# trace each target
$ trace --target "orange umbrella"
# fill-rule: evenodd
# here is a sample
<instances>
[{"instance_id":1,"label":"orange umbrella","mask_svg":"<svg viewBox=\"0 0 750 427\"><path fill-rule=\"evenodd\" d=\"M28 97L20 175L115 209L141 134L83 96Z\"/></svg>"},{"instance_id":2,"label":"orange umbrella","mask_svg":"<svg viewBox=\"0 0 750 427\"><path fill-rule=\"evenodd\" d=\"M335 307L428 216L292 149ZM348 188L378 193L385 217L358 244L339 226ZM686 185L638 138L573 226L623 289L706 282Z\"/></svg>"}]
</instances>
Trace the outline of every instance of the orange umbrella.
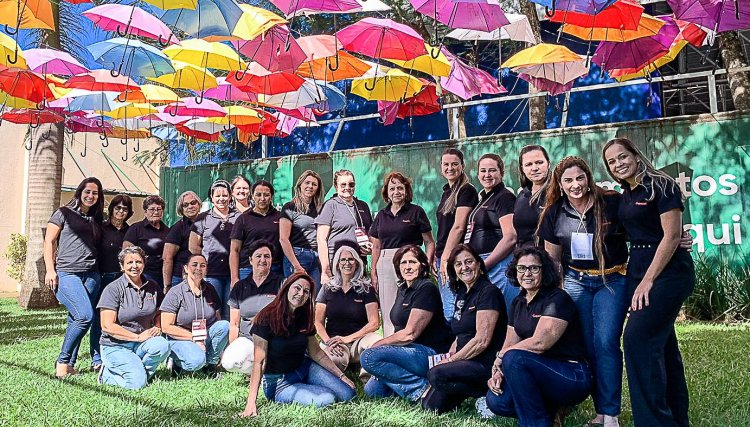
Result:
<instances>
[{"instance_id":1,"label":"orange umbrella","mask_svg":"<svg viewBox=\"0 0 750 427\"><path fill-rule=\"evenodd\" d=\"M297 74L304 77L330 82L361 77L370 69L370 65L348 53L343 51L338 51L338 67L333 72L330 68L335 68L333 65L329 66L335 59L331 57L315 59L315 60L303 63L297 70Z\"/></svg>"},{"instance_id":2,"label":"orange umbrella","mask_svg":"<svg viewBox=\"0 0 750 427\"><path fill-rule=\"evenodd\" d=\"M14 36L19 28L38 28L42 29L55 30L55 25L49 0L5 0L0 2L0 23L16 29L17 30L8 32Z\"/></svg>"},{"instance_id":3,"label":"orange umbrella","mask_svg":"<svg viewBox=\"0 0 750 427\"><path fill-rule=\"evenodd\" d=\"M637 39L656 35L664 24L663 20L655 18L647 14L643 13L636 30L632 30L611 28L591 28L569 24L562 25L562 31L584 40L598 41L625 42Z\"/></svg>"}]
</instances>

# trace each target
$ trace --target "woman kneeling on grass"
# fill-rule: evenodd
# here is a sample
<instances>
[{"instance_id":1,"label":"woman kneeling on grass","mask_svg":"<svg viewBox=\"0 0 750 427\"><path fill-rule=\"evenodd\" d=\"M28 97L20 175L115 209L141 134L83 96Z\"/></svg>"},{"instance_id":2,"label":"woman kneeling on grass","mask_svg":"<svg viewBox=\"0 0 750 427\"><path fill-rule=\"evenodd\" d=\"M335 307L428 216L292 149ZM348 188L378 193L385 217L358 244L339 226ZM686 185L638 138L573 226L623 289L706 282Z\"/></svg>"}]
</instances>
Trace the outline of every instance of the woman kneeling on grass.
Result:
<instances>
[{"instance_id":1,"label":"woman kneeling on grass","mask_svg":"<svg viewBox=\"0 0 750 427\"><path fill-rule=\"evenodd\" d=\"M97 307L100 311L102 334L100 341L103 366L99 375L99 383L115 385L130 389L144 388L158 366L169 356L169 343L161 335L158 307L163 296L161 288L157 283L144 278L145 252L140 247L134 246L122 250L118 256L121 269L125 273L104 289Z\"/></svg>"},{"instance_id":2,"label":"woman kneeling on grass","mask_svg":"<svg viewBox=\"0 0 750 427\"><path fill-rule=\"evenodd\" d=\"M315 328L313 320L313 303L310 297L310 292L314 287L312 278L304 273L294 273L285 281L275 300L258 313L251 329L254 345L254 361L246 406L240 417L253 417L257 415L256 399L262 376L264 394L269 401L280 403L296 403L321 407L338 402L351 400L355 395L355 386L331 360L321 348L315 335Z\"/></svg>"}]
</instances>

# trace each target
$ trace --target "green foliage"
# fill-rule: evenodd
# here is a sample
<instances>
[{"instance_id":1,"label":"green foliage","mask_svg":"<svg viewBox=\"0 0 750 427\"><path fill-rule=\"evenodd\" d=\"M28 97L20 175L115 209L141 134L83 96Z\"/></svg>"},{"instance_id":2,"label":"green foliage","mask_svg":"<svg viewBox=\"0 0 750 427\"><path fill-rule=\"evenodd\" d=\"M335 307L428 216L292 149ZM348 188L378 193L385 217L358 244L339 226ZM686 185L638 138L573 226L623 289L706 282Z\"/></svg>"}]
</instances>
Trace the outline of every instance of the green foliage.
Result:
<instances>
[{"instance_id":1,"label":"green foliage","mask_svg":"<svg viewBox=\"0 0 750 427\"><path fill-rule=\"evenodd\" d=\"M16 281L21 282L23 278L23 274L26 258L27 236L13 232L10 237L11 237L10 243L6 249L5 256L9 261L9 266L7 270L8 275Z\"/></svg>"},{"instance_id":2,"label":"green foliage","mask_svg":"<svg viewBox=\"0 0 750 427\"><path fill-rule=\"evenodd\" d=\"M719 253L719 256L710 256L698 255L694 260L697 280L694 292L685 303L685 312L689 317L700 320L721 321L745 321L750 319L750 261L745 257L738 257L738 259L731 259Z\"/></svg>"}]
</instances>

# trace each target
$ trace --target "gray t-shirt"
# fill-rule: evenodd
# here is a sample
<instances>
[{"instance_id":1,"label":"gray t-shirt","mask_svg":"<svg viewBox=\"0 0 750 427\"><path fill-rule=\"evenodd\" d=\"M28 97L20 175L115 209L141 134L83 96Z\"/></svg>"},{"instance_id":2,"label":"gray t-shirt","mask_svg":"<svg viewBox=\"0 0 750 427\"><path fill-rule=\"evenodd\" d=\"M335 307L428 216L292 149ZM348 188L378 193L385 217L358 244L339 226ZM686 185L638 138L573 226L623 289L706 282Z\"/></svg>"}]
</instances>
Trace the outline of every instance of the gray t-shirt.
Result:
<instances>
[{"instance_id":1,"label":"gray t-shirt","mask_svg":"<svg viewBox=\"0 0 750 427\"><path fill-rule=\"evenodd\" d=\"M159 305L163 297L161 287L153 281L145 281L139 289L129 281L126 276L122 275L104 288L96 309L104 309L116 311L116 323L128 331L137 334L154 327ZM103 330L100 340L100 345L114 345L129 342L112 337Z\"/></svg>"},{"instance_id":2,"label":"gray t-shirt","mask_svg":"<svg viewBox=\"0 0 750 427\"><path fill-rule=\"evenodd\" d=\"M290 244L294 247L317 250L317 228L315 224L315 219L317 216L317 211L315 205L311 203L308 208L308 213L306 214L297 211L294 201L290 201L283 206L281 212L281 217L290 221L292 225L290 236Z\"/></svg>"},{"instance_id":3,"label":"gray t-shirt","mask_svg":"<svg viewBox=\"0 0 750 427\"><path fill-rule=\"evenodd\" d=\"M209 327L218 320L217 315L221 308L221 303L218 295L212 286L204 281L201 285L201 297L195 296L191 290L186 279L179 284L172 287L165 296L160 308L161 312L176 314L176 325L184 328L188 330L192 330L192 321L205 318L207 327Z\"/></svg>"},{"instance_id":4,"label":"gray t-shirt","mask_svg":"<svg viewBox=\"0 0 750 427\"><path fill-rule=\"evenodd\" d=\"M220 217L212 210L199 214L192 227L191 231L201 236L203 245L202 254L206 257L208 264L208 275L213 276L229 276L230 272L228 260L232 229L236 220L239 216L241 212L233 210L229 212L226 219Z\"/></svg>"},{"instance_id":5,"label":"gray t-shirt","mask_svg":"<svg viewBox=\"0 0 750 427\"><path fill-rule=\"evenodd\" d=\"M230 309L239 309L240 313L240 323L239 328L240 336L251 338L250 331L254 317L265 307L272 302L277 295L284 278L271 272L262 283L258 286L253 280L251 275L235 284L232 288L228 302Z\"/></svg>"},{"instance_id":6,"label":"gray t-shirt","mask_svg":"<svg viewBox=\"0 0 750 427\"><path fill-rule=\"evenodd\" d=\"M56 265L56 271L71 273L82 273L97 268L98 247L101 234L100 225L96 223L92 217L85 216L76 210L66 207L61 207L53 213L48 222L57 225L60 229L57 252Z\"/></svg>"},{"instance_id":7,"label":"gray t-shirt","mask_svg":"<svg viewBox=\"0 0 750 427\"><path fill-rule=\"evenodd\" d=\"M315 224L320 225L326 225L330 226L330 232L328 238L328 245L329 259L332 260L335 251L341 244L346 243L356 248L358 247L355 231L356 227L363 227L366 235L372 223L372 216L368 205L364 202L354 198L355 206L348 205L335 194L332 198L326 201L315 220Z\"/></svg>"}]
</instances>

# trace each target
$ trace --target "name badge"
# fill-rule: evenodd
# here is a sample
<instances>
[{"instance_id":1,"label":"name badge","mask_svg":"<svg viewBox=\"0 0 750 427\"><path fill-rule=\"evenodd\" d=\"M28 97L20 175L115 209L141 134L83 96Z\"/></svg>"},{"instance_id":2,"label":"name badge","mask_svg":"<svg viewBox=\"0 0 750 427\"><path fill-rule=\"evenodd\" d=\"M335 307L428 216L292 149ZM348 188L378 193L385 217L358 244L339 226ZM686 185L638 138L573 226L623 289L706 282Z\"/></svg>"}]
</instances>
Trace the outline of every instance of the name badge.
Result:
<instances>
[{"instance_id":1,"label":"name badge","mask_svg":"<svg viewBox=\"0 0 750 427\"><path fill-rule=\"evenodd\" d=\"M571 258L574 260L594 260L593 251L593 233L585 233L573 232L571 239Z\"/></svg>"},{"instance_id":2,"label":"name badge","mask_svg":"<svg viewBox=\"0 0 750 427\"><path fill-rule=\"evenodd\" d=\"M428 366L430 369L436 365L441 361L448 358L449 354L447 353L443 353L445 354L439 354L428 356Z\"/></svg>"},{"instance_id":3,"label":"name badge","mask_svg":"<svg viewBox=\"0 0 750 427\"><path fill-rule=\"evenodd\" d=\"M357 242L358 243L360 247L365 247L369 246L369 239L363 227L358 227L353 231L355 231L355 235Z\"/></svg>"},{"instance_id":4,"label":"name badge","mask_svg":"<svg viewBox=\"0 0 750 427\"><path fill-rule=\"evenodd\" d=\"M192 329L191 327L193 341L205 341L207 338L207 330L206 319L201 319L192 321Z\"/></svg>"},{"instance_id":5,"label":"name badge","mask_svg":"<svg viewBox=\"0 0 750 427\"><path fill-rule=\"evenodd\" d=\"M465 234L463 243L468 245L471 239L472 234L474 226L473 222L467 224L467 226Z\"/></svg>"}]
</instances>

